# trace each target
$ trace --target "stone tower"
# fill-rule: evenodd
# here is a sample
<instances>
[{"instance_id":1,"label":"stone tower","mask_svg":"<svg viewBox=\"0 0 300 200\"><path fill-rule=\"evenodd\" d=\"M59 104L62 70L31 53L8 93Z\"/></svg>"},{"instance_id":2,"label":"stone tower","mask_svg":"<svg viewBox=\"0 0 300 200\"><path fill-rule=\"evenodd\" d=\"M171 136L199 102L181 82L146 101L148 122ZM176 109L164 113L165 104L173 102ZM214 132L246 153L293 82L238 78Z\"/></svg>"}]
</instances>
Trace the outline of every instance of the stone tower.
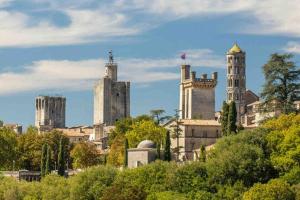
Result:
<instances>
[{"instance_id":1,"label":"stone tower","mask_svg":"<svg viewBox=\"0 0 300 200\"><path fill-rule=\"evenodd\" d=\"M108 126L114 125L116 121L130 116L130 82L121 82L117 80L117 70L118 66L115 62L111 51L109 53L109 62L105 66L105 74L103 78L98 81L94 87L94 125L104 124Z\"/></svg>"},{"instance_id":2,"label":"stone tower","mask_svg":"<svg viewBox=\"0 0 300 200\"><path fill-rule=\"evenodd\" d=\"M49 131L53 129L54 128L65 128L65 122L66 102L66 98L64 97L39 96L38 96L35 100L36 113L35 116L35 125L39 130L40 131Z\"/></svg>"},{"instance_id":3,"label":"stone tower","mask_svg":"<svg viewBox=\"0 0 300 200\"><path fill-rule=\"evenodd\" d=\"M198 119L209 120L214 119L215 115L215 88L217 84L217 72L213 73L211 78L207 78L207 74L203 74L200 78L196 78L196 72L190 72L190 65L181 65L181 72L180 95L180 119Z\"/></svg>"},{"instance_id":4,"label":"stone tower","mask_svg":"<svg viewBox=\"0 0 300 200\"><path fill-rule=\"evenodd\" d=\"M244 113L245 115L245 110L246 102L245 104L246 82L246 66L245 61L246 55L244 51L235 43L231 49L227 52L227 102L235 101L237 110L237 122L241 122L241 118Z\"/></svg>"}]
</instances>

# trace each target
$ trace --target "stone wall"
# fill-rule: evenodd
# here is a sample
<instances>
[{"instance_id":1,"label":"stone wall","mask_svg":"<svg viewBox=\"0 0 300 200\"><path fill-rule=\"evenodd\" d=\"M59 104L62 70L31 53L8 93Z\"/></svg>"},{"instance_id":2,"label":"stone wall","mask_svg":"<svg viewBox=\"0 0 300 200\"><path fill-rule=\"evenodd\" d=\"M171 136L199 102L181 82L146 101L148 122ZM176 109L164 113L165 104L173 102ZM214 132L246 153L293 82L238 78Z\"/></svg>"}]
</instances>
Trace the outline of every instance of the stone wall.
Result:
<instances>
[{"instance_id":1,"label":"stone wall","mask_svg":"<svg viewBox=\"0 0 300 200\"><path fill-rule=\"evenodd\" d=\"M39 128L43 126L45 126L55 128L64 128L65 126L65 122L66 102L66 98L62 97L41 96L40 96L35 99L36 113L35 126Z\"/></svg>"}]
</instances>

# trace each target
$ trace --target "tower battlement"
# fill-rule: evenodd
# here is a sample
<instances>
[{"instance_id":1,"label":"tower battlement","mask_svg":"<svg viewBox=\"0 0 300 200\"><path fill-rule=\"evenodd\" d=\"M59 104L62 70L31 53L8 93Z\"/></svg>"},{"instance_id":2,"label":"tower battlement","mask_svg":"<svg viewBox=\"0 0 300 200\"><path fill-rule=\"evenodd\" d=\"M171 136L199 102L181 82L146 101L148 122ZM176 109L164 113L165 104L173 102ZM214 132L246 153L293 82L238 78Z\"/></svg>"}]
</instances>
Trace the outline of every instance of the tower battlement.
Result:
<instances>
[{"instance_id":1,"label":"tower battlement","mask_svg":"<svg viewBox=\"0 0 300 200\"><path fill-rule=\"evenodd\" d=\"M213 72L211 75L211 79L210 77L209 79L207 74L200 74L202 75L198 78L197 78L195 70L190 72L190 65L182 65L181 71L182 75L182 78L181 83L185 88L189 87L202 88L214 88L217 84L218 73L217 72Z\"/></svg>"},{"instance_id":2,"label":"tower battlement","mask_svg":"<svg viewBox=\"0 0 300 200\"><path fill-rule=\"evenodd\" d=\"M203 74L198 78L195 71L190 71L190 65L181 65L181 72L180 95L180 101L181 119L214 119L215 107L215 88L217 84L217 80L218 76L217 72L213 72L209 79L207 74Z\"/></svg>"}]
</instances>

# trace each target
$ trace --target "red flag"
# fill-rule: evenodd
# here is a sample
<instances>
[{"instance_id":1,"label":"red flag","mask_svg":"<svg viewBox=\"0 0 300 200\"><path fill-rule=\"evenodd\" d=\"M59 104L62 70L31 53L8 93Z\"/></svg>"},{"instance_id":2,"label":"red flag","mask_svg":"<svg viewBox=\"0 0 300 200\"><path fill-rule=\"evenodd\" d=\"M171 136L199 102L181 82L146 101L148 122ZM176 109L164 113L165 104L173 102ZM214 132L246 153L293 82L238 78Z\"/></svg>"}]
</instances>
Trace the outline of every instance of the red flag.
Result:
<instances>
[{"instance_id":1,"label":"red flag","mask_svg":"<svg viewBox=\"0 0 300 200\"><path fill-rule=\"evenodd\" d=\"M186 58L186 53L184 53L181 55L181 59L185 60Z\"/></svg>"}]
</instances>

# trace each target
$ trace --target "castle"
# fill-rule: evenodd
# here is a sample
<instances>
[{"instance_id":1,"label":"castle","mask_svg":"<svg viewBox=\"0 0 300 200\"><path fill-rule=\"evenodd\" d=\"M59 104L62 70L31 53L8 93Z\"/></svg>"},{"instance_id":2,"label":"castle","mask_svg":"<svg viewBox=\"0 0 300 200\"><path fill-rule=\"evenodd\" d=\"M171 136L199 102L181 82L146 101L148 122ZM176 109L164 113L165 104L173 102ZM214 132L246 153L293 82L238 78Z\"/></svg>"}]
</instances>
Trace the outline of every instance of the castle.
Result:
<instances>
[{"instance_id":1,"label":"castle","mask_svg":"<svg viewBox=\"0 0 300 200\"><path fill-rule=\"evenodd\" d=\"M36 110L35 117L35 126L38 128L39 132L47 131L51 130L55 128L65 128L65 122L66 102L66 98L64 97L41 96L40 96L37 96L35 100L35 106Z\"/></svg>"},{"instance_id":2,"label":"castle","mask_svg":"<svg viewBox=\"0 0 300 200\"><path fill-rule=\"evenodd\" d=\"M119 120L130 116L130 82L121 82L117 80L117 76L118 66L114 61L113 56L111 51L109 54L109 61L105 67L105 74L103 78L98 81L94 87L94 125L104 124L107 126L113 125Z\"/></svg>"}]
</instances>

